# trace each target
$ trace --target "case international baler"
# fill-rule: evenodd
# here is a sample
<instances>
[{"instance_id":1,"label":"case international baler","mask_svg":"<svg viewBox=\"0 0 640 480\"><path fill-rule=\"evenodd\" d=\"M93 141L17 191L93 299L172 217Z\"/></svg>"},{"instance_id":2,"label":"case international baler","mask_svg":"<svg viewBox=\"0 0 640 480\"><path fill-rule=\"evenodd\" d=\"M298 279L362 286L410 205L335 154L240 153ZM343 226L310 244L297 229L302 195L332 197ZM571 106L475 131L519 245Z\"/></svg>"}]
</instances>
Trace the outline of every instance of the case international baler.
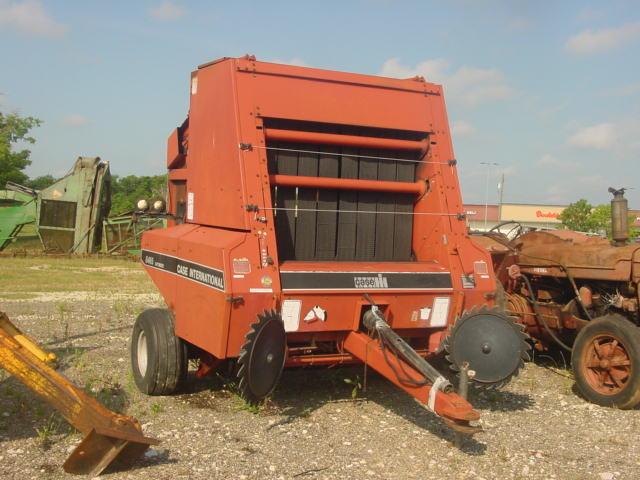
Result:
<instances>
[{"instance_id":1,"label":"case international baler","mask_svg":"<svg viewBox=\"0 0 640 480\"><path fill-rule=\"evenodd\" d=\"M468 423L480 417L470 404L454 392L451 383L427 362L444 349L453 369L474 369L476 384L492 387L503 385L520 369L529 352L525 333L495 305L496 283L489 254L468 238L442 88L421 78L402 80L260 62L250 57L221 59L200 66L191 76L189 116L168 139L169 198L168 213L173 220L167 229L145 232L142 241L142 262L163 296L168 308L147 310L136 321L131 342L134 378L143 393L170 394L186 379L188 358L199 358L201 375L225 359L234 364L240 392L248 402L259 402L274 390L284 367L363 362L415 397L459 432L472 433L477 429Z\"/></svg>"}]
</instances>

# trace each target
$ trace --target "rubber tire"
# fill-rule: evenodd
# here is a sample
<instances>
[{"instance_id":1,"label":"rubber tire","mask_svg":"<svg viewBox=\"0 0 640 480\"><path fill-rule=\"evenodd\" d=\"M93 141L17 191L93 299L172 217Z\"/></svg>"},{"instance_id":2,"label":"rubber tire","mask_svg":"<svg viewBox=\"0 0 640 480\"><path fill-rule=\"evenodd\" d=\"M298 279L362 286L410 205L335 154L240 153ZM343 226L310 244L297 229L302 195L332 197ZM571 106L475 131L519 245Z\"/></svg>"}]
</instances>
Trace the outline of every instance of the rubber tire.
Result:
<instances>
[{"instance_id":1,"label":"rubber tire","mask_svg":"<svg viewBox=\"0 0 640 480\"><path fill-rule=\"evenodd\" d=\"M137 318L133 329L131 343L131 363L134 380L139 390L143 393L154 396L171 394L183 386L187 378L188 362L188 352L187 343L175 335L174 318L170 310L159 308L144 310ZM143 332L147 340L147 366L145 374L141 374L138 364L138 337Z\"/></svg>"},{"instance_id":2,"label":"rubber tire","mask_svg":"<svg viewBox=\"0 0 640 480\"><path fill-rule=\"evenodd\" d=\"M578 334L573 345L572 356L572 367L577 387L581 394L589 401L598 405L623 409L631 409L640 404L640 329L622 315L616 314L609 314L590 321ZM582 358L585 349L595 336L608 333L616 337L621 341L631 360L631 377L623 390L614 395L603 395L592 389L583 375Z\"/></svg>"}]
</instances>

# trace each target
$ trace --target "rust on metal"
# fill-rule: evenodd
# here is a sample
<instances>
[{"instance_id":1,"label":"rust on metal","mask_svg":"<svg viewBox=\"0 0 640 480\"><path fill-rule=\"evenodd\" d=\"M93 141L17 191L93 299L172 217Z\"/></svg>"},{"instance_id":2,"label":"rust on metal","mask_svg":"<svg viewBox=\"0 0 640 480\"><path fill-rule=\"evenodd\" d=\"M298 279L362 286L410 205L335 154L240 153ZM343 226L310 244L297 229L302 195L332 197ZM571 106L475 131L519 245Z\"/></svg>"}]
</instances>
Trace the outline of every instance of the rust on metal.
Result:
<instances>
[{"instance_id":1,"label":"rust on metal","mask_svg":"<svg viewBox=\"0 0 640 480\"><path fill-rule=\"evenodd\" d=\"M121 465L128 465L137 458L151 445L159 444L157 440L144 436L140 424L135 418L115 413L90 396L48 365L51 359L50 355L21 333L9 320L4 312L0 312L0 366L6 370L54 408L75 428L85 435L84 440L74 450L64 464L65 472L78 474L98 475L106 468L116 462Z\"/></svg>"},{"instance_id":2,"label":"rust on metal","mask_svg":"<svg viewBox=\"0 0 640 480\"><path fill-rule=\"evenodd\" d=\"M584 357L582 363L585 368L585 376L587 381L593 389L602 395L613 395L621 391L631 378L631 359L622 342L612 334L602 334L594 337L586 348L583 353Z\"/></svg>"}]
</instances>

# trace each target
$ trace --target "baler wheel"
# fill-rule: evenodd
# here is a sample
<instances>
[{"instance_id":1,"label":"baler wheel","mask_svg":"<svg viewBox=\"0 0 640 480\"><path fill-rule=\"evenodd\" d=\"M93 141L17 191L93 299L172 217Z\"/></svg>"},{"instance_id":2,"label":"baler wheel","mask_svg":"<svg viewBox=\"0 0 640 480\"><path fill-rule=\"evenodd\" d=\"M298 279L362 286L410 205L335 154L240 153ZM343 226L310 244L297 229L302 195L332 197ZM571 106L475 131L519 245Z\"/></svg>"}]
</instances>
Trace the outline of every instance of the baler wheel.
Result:
<instances>
[{"instance_id":1,"label":"baler wheel","mask_svg":"<svg viewBox=\"0 0 640 480\"><path fill-rule=\"evenodd\" d=\"M572 366L577 387L587 400L598 405L630 410L640 404L640 329L622 316L617 314L609 314L591 321L579 332L574 343L572 355Z\"/></svg>"},{"instance_id":2,"label":"baler wheel","mask_svg":"<svg viewBox=\"0 0 640 480\"><path fill-rule=\"evenodd\" d=\"M459 372L464 362L468 362L470 369L474 370L475 374L472 385L476 388L495 389L506 385L513 377L517 376L524 365L524 361L530 360L529 352L531 348L528 342L529 336L524 330L524 326L515 322L515 317L507 316L502 309L496 307L490 308L483 306L463 313L456 321L450 333L444 341L445 358L449 361L451 369Z\"/></svg>"},{"instance_id":3,"label":"baler wheel","mask_svg":"<svg viewBox=\"0 0 640 480\"><path fill-rule=\"evenodd\" d=\"M154 308L143 311L137 318L133 329L131 345L131 361L134 380L140 391L148 395L168 395L174 392L184 384L187 376L188 363L186 342L175 335L174 321L172 313L168 309Z\"/></svg>"},{"instance_id":4,"label":"baler wheel","mask_svg":"<svg viewBox=\"0 0 640 480\"><path fill-rule=\"evenodd\" d=\"M245 337L246 341L242 347L237 363L238 367L237 373L239 394L248 404L257 404L274 391L281 376L286 358L286 334L281 316L274 309L258 315L258 321L252 324L251 328Z\"/></svg>"}]
</instances>

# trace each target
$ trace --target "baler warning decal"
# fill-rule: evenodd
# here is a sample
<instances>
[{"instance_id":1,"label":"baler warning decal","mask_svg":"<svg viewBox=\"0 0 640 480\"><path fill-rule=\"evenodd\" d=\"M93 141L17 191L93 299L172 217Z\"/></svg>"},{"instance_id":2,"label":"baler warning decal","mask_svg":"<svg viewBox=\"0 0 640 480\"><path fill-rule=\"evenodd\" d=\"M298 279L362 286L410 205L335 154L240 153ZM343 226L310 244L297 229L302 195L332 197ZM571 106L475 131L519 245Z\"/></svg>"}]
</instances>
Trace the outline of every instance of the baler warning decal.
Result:
<instances>
[{"instance_id":1,"label":"baler warning decal","mask_svg":"<svg viewBox=\"0 0 640 480\"><path fill-rule=\"evenodd\" d=\"M412 291L425 290L452 290L452 285L450 272L337 272L315 271L280 271L281 283L283 291L322 290L408 290Z\"/></svg>"},{"instance_id":2,"label":"baler warning decal","mask_svg":"<svg viewBox=\"0 0 640 480\"><path fill-rule=\"evenodd\" d=\"M210 287L223 292L225 288L224 281L224 272L220 270L210 267L191 262L175 257L146 250L142 250L142 260L145 265L157 269L173 274Z\"/></svg>"}]
</instances>

